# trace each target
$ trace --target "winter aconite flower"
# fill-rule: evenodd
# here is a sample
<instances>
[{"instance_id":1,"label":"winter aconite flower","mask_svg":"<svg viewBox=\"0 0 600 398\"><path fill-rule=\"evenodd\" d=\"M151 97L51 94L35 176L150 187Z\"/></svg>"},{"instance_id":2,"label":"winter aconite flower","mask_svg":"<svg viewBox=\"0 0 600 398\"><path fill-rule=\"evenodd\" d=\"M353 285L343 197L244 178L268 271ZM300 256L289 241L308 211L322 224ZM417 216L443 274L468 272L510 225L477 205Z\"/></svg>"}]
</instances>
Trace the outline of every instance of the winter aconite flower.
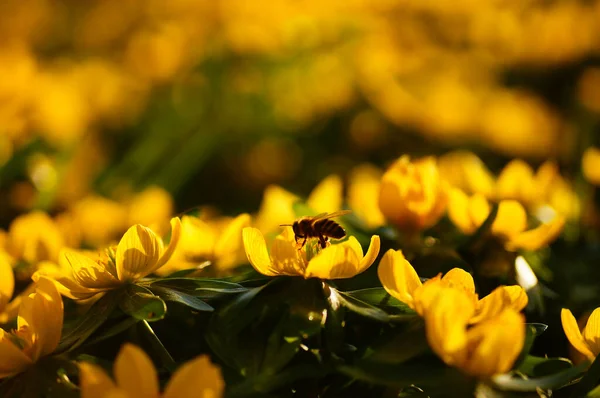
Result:
<instances>
[{"instance_id":1,"label":"winter aconite flower","mask_svg":"<svg viewBox=\"0 0 600 398\"><path fill-rule=\"evenodd\" d=\"M495 194L495 178L480 158L472 152L461 150L456 150L443 155L438 158L438 166L440 174L446 180L453 186L472 194L477 193L481 194L487 198L492 198Z\"/></svg>"},{"instance_id":2,"label":"winter aconite flower","mask_svg":"<svg viewBox=\"0 0 600 398\"><path fill-rule=\"evenodd\" d=\"M378 276L384 288L390 295L403 302L423 316L429 307L432 299L439 288L451 287L462 291L473 306L473 312L467 321L472 324L497 315L508 308L518 311L522 310L527 305L528 299L526 293L520 286L501 286L497 288L484 298L479 299L472 276L467 272L459 268L455 268L446 273L443 277L435 277L423 283L412 266L404 257L401 251L390 249L385 254L381 260L378 270Z\"/></svg>"},{"instance_id":3,"label":"winter aconite flower","mask_svg":"<svg viewBox=\"0 0 600 398\"><path fill-rule=\"evenodd\" d=\"M160 394L158 376L156 370L149 357L140 348L128 343L121 348L114 364L114 382L99 366L84 362L79 364L81 383L81 398L132 398L136 397L153 398L219 398L223 396L224 382L220 371L209 359L205 354L184 364L175 372L166 386L164 392Z\"/></svg>"},{"instance_id":4,"label":"winter aconite flower","mask_svg":"<svg viewBox=\"0 0 600 398\"><path fill-rule=\"evenodd\" d=\"M441 177L438 171L435 158L427 157L413 161L407 156L402 156L391 165L382 177L379 199L379 207L386 219L404 231L419 231L434 225L441 218L445 211L447 202L447 184Z\"/></svg>"},{"instance_id":5,"label":"winter aconite flower","mask_svg":"<svg viewBox=\"0 0 600 398\"><path fill-rule=\"evenodd\" d=\"M470 321L477 310L468 294L461 289L445 286L436 289L424 316L425 320L427 339L433 351L448 365L454 366L471 375L484 378L508 372L512 367L523 347L525 336L525 325L523 315L511 308L505 309L496 314L470 327Z\"/></svg>"},{"instance_id":6,"label":"winter aconite flower","mask_svg":"<svg viewBox=\"0 0 600 398\"><path fill-rule=\"evenodd\" d=\"M206 261L210 261L217 271L225 272L245 262L245 255L242 240L242 229L250 225L250 214L242 214L234 218L224 217L212 220L205 220L190 216L183 216L181 222L181 237L177 247L171 258L164 266L157 270L157 274L164 275L180 270L193 268Z\"/></svg>"},{"instance_id":7,"label":"winter aconite flower","mask_svg":"<svg viewBox=\"0 0 600 398\"><path fill-rule=\"evenodd\" d=\"M390 249L382 258L378 271L380 281L389 294L408 305L423 317L425 321L427 339L434 352L446 363L474 376L487 377L510 370L524 343L525 329L523 316L519 312L528 303L527 295L520 286L500 286L481 300L476 293L473 278L466 271L456 268L451 270L442 277L436 277L422 283L414 269L404 257L401 252Z\"/></svg>"},{"instance_id":8,"label":"winter aconite flower","mask_svg":"<svg viewBox=\"0 0 600 398\"><path fill-rule=\"evenodd\" d=\"M17 323L17 329L9 333L0 328L0 378L8 377L22 372L41 358L50 354L56 349L60 340L63 323L63 304L62 299L54 284L46 278L40 278L35 287L35 292L23 298L19 311Z\"/></svg>"},{"instance_id":9,"label":"winter aconite flower","mask_svg":"<svg viewBox=\"0 0 600 398\"><path fill-rule=\"evenodd\" d=\"M497 215L491 227L491 233L503 241L506 249L513 251L519 249L536 250L554 240L561 232L565 221L564 217L557 214L548 222L528 230L527 212L517 200L502 200L499 204ZM472 234L487 218L491 210L491 205L480 193L469 197L458 189L452 189L448 209L448 214L453 223L466 234Z\"/></svg>"},{"instance_id":10,"label":"winter aconite flower","mask_svg":"<svg viewBox=\"0 0 600 398\"><path fill-rule=\"evenodd\" d=\"M306 278L335 279L350 278L365 271L374 261L379 253L380 243L379 236L373 236L367 253L363 254L363 249L356 239L351 236L346 241L332 244L316 253L312 253L313 246L309 241L300 250L297 247L291 227L286 227L282 233L276 237L268 250L263 234L257 228L244 228L243 233L244 248L249 261L254 268L260 273L267 276L276 276L280 275L299 276Z\"/></svg>"},{"instance_id":11,"label":"winter aconite flower","mask_svg":"<svg viewBox=\"0 0 600 398\"><path fill-rule=\"evenodd\" d=\"M561 312L561 320L564 331L570 343L577 351L585 356L588 360L593 361L600 352L600 308L595 309L590 316L585 326L582 331L580 329L575 318L570 310L563 308Z\"/></svg>"},{"instance_id":12,"label":"winter aconite flower","mask_svg":"<svg viewBox=\"0 0 600 398\"><path fill-rule=\"evenodd\" d=\"M63 251L59 261L63 272L50 272L43 268L34 276L34 280L45 274L55 280L60 291L63 295L76 300L87 299L111 289L117 288L126 283L140 279L156 271L168 261L173 253L180 238L181 224L179 218L172 218L171 223L171 239L166 249L163 240L150 229L141 225L135 225L128 229L115 249L109 249L105 253L101 252L87 255L83 253L74 251Z\"/></svg>"}]
</instances>

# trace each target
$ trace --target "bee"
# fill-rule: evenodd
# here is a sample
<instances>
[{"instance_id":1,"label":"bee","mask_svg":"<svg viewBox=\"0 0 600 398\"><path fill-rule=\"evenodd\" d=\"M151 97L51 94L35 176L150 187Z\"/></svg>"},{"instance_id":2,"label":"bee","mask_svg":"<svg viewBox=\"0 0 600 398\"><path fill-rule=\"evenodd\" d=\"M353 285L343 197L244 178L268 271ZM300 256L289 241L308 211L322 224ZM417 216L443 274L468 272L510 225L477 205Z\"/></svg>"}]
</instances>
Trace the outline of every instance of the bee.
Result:
<instances>
[{"instance_id":1,"label":"bee","mask_svg":"<svg viewBox=\"0 0 600 398\"><path fill-rule=\"evenodd\" d=\"M350 213L350 210L341 210L331 213L324 213L314 216L306 216L297 220L292 224L284 224L280 226L291 226L295 235L295 239L297 246L299 240L303 239L298 249L301 249L305 244L308 238L318 238L322 250L326 247L329 238L336 239L341 239L346 236L346 232L342 226L330 219Z\"/></svg>"}]
</instances>

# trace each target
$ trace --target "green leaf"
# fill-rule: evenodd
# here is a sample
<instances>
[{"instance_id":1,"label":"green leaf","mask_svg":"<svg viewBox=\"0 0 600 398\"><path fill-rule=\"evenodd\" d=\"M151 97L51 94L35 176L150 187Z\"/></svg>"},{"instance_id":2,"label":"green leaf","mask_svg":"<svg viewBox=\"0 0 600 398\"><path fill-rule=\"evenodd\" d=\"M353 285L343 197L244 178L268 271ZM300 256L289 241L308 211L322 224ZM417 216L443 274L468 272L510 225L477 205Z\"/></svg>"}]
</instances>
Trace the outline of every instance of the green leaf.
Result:
<instances>
[{"instance_id":1,"label":"green leaf","mask_svg":"<svg viewBox=\"0 0 600 398\"><path fill-rule=\"evenodd\" d=\"M196 310L201 311L212 311L215 309L203 301L199 298L176 290L160 287L151 287L152 292L166 301L175 302L182 304Z\"/></svg>"},{"instance_id":2,"label":"green leaf","mask_svg":"<svg viewBox=\"0 0 600 398\"><path fill-rule=\"evenodd\" d=\"M165 302L159 297L153 294L150 290L143 287L131 284L124 290L119 303L120 308L127 314L138 320L155 321L163 319L166 314L167 308Z\"/></svg>"},{"instance_id":3,"label":"green leaf","mask_svg":"<svg viewBox=\"0 0 600 398\"><path fill-rule=\"evenodd\" d=\"M515 368L519 367L521 363L525 360L530 351L532 347L536 337L543 333L547 329L547 325L539 323L527 323L526 326L526 332L524 345L522 350L519 356L515 362Z\"/></svg>"},{"instance_id":4,"label":"green leaf","mask_svg":"<svg viewBox=\"0 0 600 398\"><path fill-rule=\"evenodd\" d=\"M172 290L176 290L189 295L204 299L208 299L230 294L237 294L246 292L248 289L236 283L216 279L198 278L179 278L164 278L144 281L138 285L151 288L158 287Z\"/></svg>"},{"instance_id":5,"label":"green leaf","mask_svg":"<svg viewBox=\"0 0 600 398\"><path fill-rule=\"evenodd\" d=\"M393 364L400 364L416 357L430 350L429 349L423 324L418 327L412 327L407 330L397 331L393 331L389 334L380 336L376 343L369 348L364 359L370 361Z\"/></svg>"},{"instance_id":6,"label":"green leaf","mask_svg":"<svg viewBox=\"0 0 600 398\"><path fill-rule=\"evenodd\" d=\"M367 318L382 322L388 322L389 320L388 314L384 311L365 302L357 299L334 288L329 285L329 294L327 298L332 308L336 308L339 304L351 311Z\"/></svg>"},{"instance_id":7,"label":"green leaf","mask_svg":"<svg viewBox=\"0 0 600 398\"><path fill-rule=\"evenodd\" d=\"M522 373L530 377L541 377L551 375L569 369L574 365L567 359L561 358L547 358L528 355L520 364L517 370Z\"/></svg>"},{"instance_id":8,"label":"green leaf","mask_svg":"<svg viewBox=\"0 0 600 398\"><path fill-rule=\"evenodd\" d=\"M128 316L128 317L106 329L107 330L100 330L94 337L86 342L86 346L97 343L117 335L127 330L138 322L139 322L139 319L133 318Z\"/></svg>"},{"instance_id":9,"label":"green leaf","mask_svg":"<svg viewBox=\"0 0 600 398\"><path fill-rule=\"evenodd\" d=\"M76 318L71 322L65 323L62 333L62 337L56 352L59 353L66 351L70 351L78 347L89 337L106 321L117 306L118 300L120 296L120 291L116 290L107 293L90 307L82 316Z\"/></svg>"},{"instance_id":10,"label":"green leaf","mask_svg":"<svg viewBox=\"0 0 600 398\"><path fill-rule=\"evenodd\" d=\"M577 385L573 392L572 397L579 397L583 396L590 391L597 385L600 378L600 363L599 356L597 356L587 371L585 375ZM583 365L589 365L589 361L584 361Z\"/></svg>"},{"instance_id":11,"label":"green leaf","mask_svg":"<svg viewBox=\"0 0 600 398\"><path fill-rule=\"evenodd\" d=\"M373 306L380 307L393 310L394 314L415 314L417 313L404 303L393 297L388 294L383 287L377 287L375 288L370 288L346 292L344 293L347 295Z\"/></svg>"},{"instance_id":12,"label":"green leaf","mask_svg":"<svg viewBox=\"0 0 600 398\"><path fill-rule=\"evenodd\" d=\"M540 389L557 389L570 384L585 371L588 364L583 364L576 366L548 376L525 379L514 377L509 374L499 375L492 377L491 382L494 387L501 390L519 392L534 392ZM582 395L575 395L578 397L585 396L584 394Z\"/></svg>"}]
</instances>

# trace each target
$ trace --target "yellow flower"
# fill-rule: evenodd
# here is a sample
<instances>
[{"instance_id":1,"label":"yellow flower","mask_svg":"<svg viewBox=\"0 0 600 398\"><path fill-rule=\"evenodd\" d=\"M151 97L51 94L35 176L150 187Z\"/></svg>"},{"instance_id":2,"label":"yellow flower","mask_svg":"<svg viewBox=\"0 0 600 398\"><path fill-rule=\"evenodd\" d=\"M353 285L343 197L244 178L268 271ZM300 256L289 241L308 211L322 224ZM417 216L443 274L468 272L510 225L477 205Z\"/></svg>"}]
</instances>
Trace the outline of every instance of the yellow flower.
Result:
<instances>
[{"instance_id":1,"label":"yellow flower","mask_svg":"<svg viewBox=\"0 0 600 398\"><path fill-rule=\"evenodd\" d=\"M133 196L128 203L128 225L140 224L147 226L162 235L167 232L170 219L173 213L174 204L171 195L165 190L156 186L152 186Z\"/></svg>"},{"instance_id":2,"label":"yellow flower","mask_svg":"<svg viewBox=\"0 0 600 398\"><path fill-rule=\"evenodd\" d=\"M14 262L20 261L24 261L29 264L34 265L42 261L57 261L60 250L64 247L64 239L59 229L52 219L45 213L39 211L35 211L16 218L11 224L9 228L5 243L5 251L12 257Z\"/></svg>"},{"instance_id":3,"label":"yellow flower","mask_svg":"<svg viewBox=\"0 0 600 398\"><path fill-rule=\"evenodd\" d=\"M343 196L343 180L337 175L330 175L325 178L315 187L313 189L309 195L306 202L309 207L317 214L328 212L329 213L340 210L342 206Z\"/></svg>"},{"instance_id":4,"label":"yellow flower","mask_svg":"<svg viewBox=\"0 0 600 398\"><path fill-rule=\"evenodd\" d=\"M589 147L591 148L587 148L583 155L582 162L581 166L585 177L589 182L595 185L600 185L600 149L593 147Z\"/></svg>"},{"instance_id":5,"label":"yellow flower","mask_svg":"<svg viewBox=\"0 0 600 398\"><path fill-rule=\"evenodd\" d=\"M11 264L12 259L5 253L0 252L0 323L6 323L13 319L17 316L22 299L34 291L34 285L30 284L23 292L11 300L15 286L15 281L13 271Z\"/></svg>"},{"instance_id":6,"label":"yellow flower","mask_svg":"<svg viewBox=\"0 0 600 398\"><path fill-rule=\"evenodd\" d=\"M561 312L561 320L564 331L570 343L577 351L585 356L589 361L593 361L600 352L600 308L595 309L590 316L582 332L579 327L575 318L570 310L563 308Z\"/></svg>"},{"instance_id":7,"label":"yellow flower","mask_svg":"<svg viewBox=\"0 0 600 398\"><path fill-rule=\"evenodd\" d=\"M127 228L127 209L123 204L98 196L92 195L82 199L74 205L70 211L73 215L81 232L81 236L84 242L94 247L101 247L108 244L115 239Z\"/></svg>"},{"instance_id":8,"label":"yellow flower","mask_svg":"<svg viewBox=\"0 0 600 398\"><path fill-rule=\"evenodd\" d=\"M63 323L63 302L54 284L46 278L40 278L35 287L35 292L23 298L19 312L17 323L17 330L10 333L0 329L0 378L11 376L22 372L41 358L54 352L60 340Z\"/></svg>"},{"instance_id":9,"label":"yellow flower","mask_svg":"<svg viewBox=\"0 0 600 398\"><path fill-rule=\"evenodd\" d=\"M362 247L354 237L350 236L347 240L337 244L332 244L311 257L312 242L307 242L302 249L298 250L291 227L287 227L273 242L269 252L263 235L257 228L243 228L243 242L247 257L252 266L260 273L267 276L276 276L280 275L301 276L305 278L335 279L350 278L366 270L374 261L379 253L380 241L378 236L373 236L367 253L363 255Z\"/></svg>"},{"instance_id":10,"label":"yellow flower","mask_svg":"<svg viewBox=\"0 0 600 398\"><path fill-rule=\"evenodd\" d=\"M445 179L453 186L472 194L477 193L481 194L487 198L492 198L495 194L495 178L479 157L472 152L461 150L457 150L448 153L438 158L438 166L440 175Z\"/></svg>"},{"instance_id":11,"label":"yellow flower","mask_svg":"<svg viewBox=\"0 0 600 398\"><path fill-rule=\"evenodd\" d=\"M203 220L196 217L188 216L182 216L181 237L177 247L169 261L156 272L160 275L167 275L175 271L193 268L205 261L210 261L219 271L224 272L244 263L246 259L242 241L242 229L250 225L250 214L242 214L234 218L225 217L213 220Z\"/></svg>"},{"instance_id":12,"label":"yellow flower","mask_svg":"<svg viewBox=\"0 0 600 398\"><path fill-rule=\"evenodd\" d=\"M515 200L502 200L499 204L497 215L491 227L492 234L503 240L506 249L513 251L520 249L531 250L536 250L546 245L555 239L561 232L566 219L561 215L557 214L548 222L528 230L527 213L521 204ZM492 208L489 203L481 194L476 194L470 197L458 189L451 189L450 198L448 209L448 215L452 222L465 234L472 234L486 220Z\"/></svg>"},{"instance_id":13,"label":"yellow flower","mask_svg":"<svg viewBox=\"0 0 600 398\"><path fill-rule=\"evenodd\" d=\"M62 252L59 262L63 272L58 272L42 268L34 276L34 280L46 275L55 281L60 292L67 297L77 300L88 299L106 291L117 288L126 283L140 279L156 271L168 261L176 247L180 237L181 223L178 218L172 218L171 223L171 238L169 245L165 248L162 239L149 228L139 225L135 225L128 229L118 244L115 250L109 250L105 253L100 252L95 254L95 259L89 254L66 250Z\"/></svg>"},{"instance_id":14,"label":"yellow flower","mask_svg":"<svg viewBox=\"0 0 600 398\"><path fill-rule=\"evenodd\" d=\"M348 196L348 202L349 206L359 219L363 221L366 227L371 229L379 227L385 223L385 219L379 208L378 199L379 198L380 184L382 172L374 166L367 164L363 164L353 168L349 175Z\"/></svg>"},{"instance_id":15,"label":"yellow flower","mask_svg":"<svg viewBox=\"0 0 600 398\"><path fill-rule=\"evenodd\" d=\"M473 278L469 273L459 268L455 268L446 273L443 277L434 277L423 284L412 266L404 257L402 251L390 249L384 255L380 262L378 269L378 275L383 287L390 295L406 304L422 316L426 313L439 289L448 288L462 291L473 306L473 313L469 315L468 322L472 324L496 316L508 308L518 311L522 310L528 303L527 293L519 286L501 286L497 288L484 298L479 300L475 290Z\"/></svg>"},{"instance_id":16,"label":"yellow flower","mask_svg":"<svg viewBox=\"0 0 600 398\"><path fill-rule=\"evenodd\" d=\"M405 231L418 231L434 225L445 212L447 200L447 183L441 179L437 168L436 161L433 157L427 157L411 162L408 156L401 156L382 176L379 200L379 206L386 219Z\"/></svg>"},{"instance_id":17,"label":"yellow flower","mask_svg":"<svg viewBox=\"0 0 600 398\"><path fill-rule=\"evenodd\" d=\"M443 287L438 290L424 316L425 320L427 340L433 351L447 364L458 368L471 375L484 378L497 374L505 373L509 371L523 348L525 336L525 325L523 315L512 309L507 309L472 326L468 326L476 310L467 294L463 291L449 287Z\"/></svg>"},{"instance_id":18,"label":"yellow flower","mask_svg":"<svg viewBox=\"0 0 600 398\"><path fill-rule=\"evenodd\" d=\"M209 358L205 354L183 364L173 375L165 388L164 393L160 394L157 372L149 357L139 348L127 342L122 347L115 361L113 371L115 382L97 365L86 363L80 363L81 391L82 398L132 398L136 397L151 398L219 398L223 396L225 386L220 369L211 363Z\"/></svg>"}]
</instances>

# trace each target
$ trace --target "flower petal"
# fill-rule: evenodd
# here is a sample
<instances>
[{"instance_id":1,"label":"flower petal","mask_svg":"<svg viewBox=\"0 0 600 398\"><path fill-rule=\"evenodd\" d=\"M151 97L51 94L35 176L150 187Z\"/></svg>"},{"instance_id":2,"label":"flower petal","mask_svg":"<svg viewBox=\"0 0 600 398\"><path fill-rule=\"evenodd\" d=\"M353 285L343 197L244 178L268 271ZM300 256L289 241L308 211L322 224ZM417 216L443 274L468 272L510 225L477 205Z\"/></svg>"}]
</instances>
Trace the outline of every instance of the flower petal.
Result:
<instances>
[{"instance_id":1,"label":"flower petal","mask_svg":"<svg viewBox=\"0 0 600 398\"><path fill-rule=\"evenodd\" d=\"M304 276L306 278L316 277L322 279L334 279L351 278L358 274L360 265L360 260L354 248L345 244L332 245L324 249L318 254L310 260L306 269Z\"/></svg>"},{"instance_id":2,"label":"flower petal","mask_svg":"<svg viewBox=\"0 0 600 398\"><path fill-rule=\"evenodd\" d=\"M514 200L502 200L499 205L497 215L492 225L491 229L493 234L499 236L509 239L525 230L527 227L527 213L520 203Z\"/></svg>"},{"instance_id":3,"label":"flower petal","mask_svg":"<svg viewBox=\"0 0 600 398\"><path fill-rule=\"evenodd\" d=\"M600 352L600 308L596 308L592 313L588 319L585 327L583 330L583 338L589 348L596 357Z\"/></svg>"},{"instance_id":4,"label":"flower petal","mask_svg":"<svg viewBox=\"0 0 600 398\"><path fill-rule=\"evenodd\" d=\"M65 250L61 252L61 256L71 266L73 279L77 284L85 288L93 289L113 288L121 283L108 271L106 266L93 260L89 257L81 253L71 250Z\"/></svg>"},{"instance_id":5,"label":"flower petal","mask_svg":"<svg viewBox=\"0 0 600 398\"><path fill-rule=\"evenodd\" d=\"M106 392L116 388L115 384L105 372L103 369L96 365L83 362L78 364L80 375L81 398L105 398Z\"/></svg>"},{"instance_id":6,"label":"flower petal","mask_svg":"<svg viewBox=\"0 0 600 398\"><path fill-rule=\"evenodd\" d=\"M430 301L430 305L424 309L424 314L426 329L427 340L433 350L445 363L452 365L463 362L463 358L467 353L467 325L475 310L475 308L468 296L465 292L457 289L443 286L443 284L436 284L431 286L427 289L433 297Z\"/></svg>"},{"instance_id":7,"label":"flower petal","mask_svg":"<svg viewBox=\"0 0 600 398\"><path fill-rule=\"evenodd\" d=\"M32 280L36 282L43 276L52 280L62 296L68 297L74 300L83 300L91 297L106 290L102 288L89 288L81 286L73 277L72 269L70 264L62 253L59 260L59 266L53 263L45 262L40 264L38 270L32 275Z\"/></svg>"},{"instance_id":8,"label":"flower petal","mask_svg":"<svg viewBox=\"0 0 600 398\"><path fill-rule=\"evenodd\" d=\"M460 289L466 292L470 296L476 295L475 291L475 287L473 278L470 273L462 269L458 268L454 268L449 271L442 277L442 281L451 287Z\"/></svg>"},{"instance_id":9,"label":"flower petal","mask_svg":"<svg viewBox=\"0 0 600 398\"><path fill-rule=\"evenodd\" d=\"M307 247L312 243L308 242L307 243L302 250L298 250L291 227L286 227L281 234L276 237L272 243L270 252L271 256L272 267L274 271L281 275L304 276L307 264L306 257L306 253Z\"/></svg>"},{"instance_id":10,"label":"flower petal","mask_svg":"<svg viewBox=\"0 0 600 398\"><path fill-rule=\"evenodd\" d=\"M208 356L202 355L184 364L174 373L166 387L163 398L219 398L223 396L225 386L220 369L211 362Z\"/></svg>"},{"instance_id":11,"label":"flower petal","mask_svg":"<svg viewBox=\"0 0 600 398\"><path fill-rule=\"evenodd\" d=\"M221 271L235 266L239 264L239 259L238 255L243 247L242 236L242 232L243 228L248 227L250 223L250 215L245 213L238 216L230 222L220 236L214 248L214 255L218 262L218 267Z\"/></svg>"},{"instance_id":12,"label":"flower petal","mask_svg":"<svg viewBox=\"0 0 600 398\"><path fill-rule=\"evenodd\" d=\"M18 347L13 343L7 332L0 328L0 378L8 377L21 372L34 362Z\"/></svg>"},{"instance_id":13,"label":"flower petal","mask_svg":"<svg viewBox=\"0 0 600 398\"><path fill-rule=\"evenodd\" d=\"M161 255L157 262L152 266L147 271L144 276L154 272L168 262L177 247L179 241L181 236L181 220L177 217L173 217L170 222L171 228L171 234L169 244L165 250L161 251ZM159 238L162 248L162 239Z\"/></svg>"},{"instance_id":14,"label":"flower petal","mask_svg":"<svg viewBox=\"0 0 600 398\"><path fill-rule=\"evenodd\" d=\"M482 225L489 215L491 209L488 200L481 194L476 193L469 198L468 210L473 224L475 229Z\"/></svg>"},{"instance_id":15,"label":"flower petal","mask_svg":"<svg viewBox=\"0 0 600 398\"><path fill-rule=\"evenodd\" d=\"M479 300L475 316L469 322L473 324L492 318L502 313L505 309L510 308L511 302L507 291L500 287L498 287L484 298Z\"/></svg>"},{"instance_id":16,"label":"flower petal","mask_svg":"<svg viewBox=\"0 0 600 398\"><path fill-rule=\"evenodd\" d=\"M550 222L543 224L533 229L520 233L509 240L506 244L506 249L515 251L513 250L521 249L533 251L545 246L557 238L561 232L565 223L565 218L561 215L556 215Z\"/></svg>"},{"instance_id":17,"label":"flower petal","mask_svg":"<svg viewBox=\"0 0 600 398\"><path fill-rule=\"evenodd\" d=\"M333 212L341 209L343 197L343 183L341 177L335 174L328 176L319 183L311 192L306 202L309 207L317 213L329 212Z\"/></svg>"},{"instance_id":18,"label":"flower petal","mask_svg":"<svg viewBox=\"0 0 600 398\"><path fill-rule=\"evenodd\" d=\"M534 172L530 165L519 159L514 159L505 166L499 175L497 181L497 194L499 199L513 199L528 203L529 203L534 195Z\"/></svg>"},{"instance_id":19,"label":"flower petal","mask_svg":"<svg viewBox=\"0 0 600 398\"><path fill-rule=\"evenodd\" d=\"M522 310L527 306L528 302L528 297L526 292L524 288L518 285L512 285L510 286L504 286L500 287L508 294L510 300L511 306L514 310L518 312Z\"/></svg>"},{"instance_id":20,"label":"flower petal","mask_svg":"<svg viewBox=\"0 0 600 398\"><path fill-rule=\"evenodd\" d=\"M414 293L422 284L418 275L410 263L405 258L401 250L397 250L389 249L384 255L379 264L378 271L378 275L381 283L384 288L390 295L403 302L414 309Z\"/></svg>"},{"instance_id":21,"label":"flower petal","mask_svg":"<svg viewBox=\"0 0 600 398\"><path fill-rule=\"evenodd\" d=\"M36 304L35 308L37 312L33 315L40 320L36 322L36 327L39 334L39 339L37 343L40 347L40 355L45 356L53 353L60 341L63 324L63 302L61 296L53 282L47 278L41 277L36 285L35 300Z\"/></svg>"},{"instance_id":22,"label":"flower petal","mask_svg":"<svg viewBox=\"0 0 600 398\"><path fill-rule=\"evenodd\" d=\"M248 260L258 273L268 276L275 276L279 274L272 266L271 260L268 253L265 240L261 232L256 228L248 227L243 229L242 234L244 247Z\"/></svg>"},{"instance_id":23,"label":"flower petal","mask_svg":"<svg viewBox=\"0 0 600 398\"><path fill-rule=\"evenodd\" d=\"M462 369L472 375L485 377L508 372L512 367L523 347L525 338L524 316L513 310L506 310L497 316L474 326L467 331L468 341L468 354L463 363L459 364Z\"/></svg>"},{"instance_id":24,"label":"flower petal","mask_svg":"<svg viewBox=\"0 0 600 398\"><path fill-rule=\"evenodd\" d=\"M450 191L448 206L448 216L453 223L465 234L470 234L474 232L476 228L472 220L469 210L469 198L464 192L455 188Z\"/></svg>"},{"instance_id":25,"label":"flower petal","mask_svg":"<svg viewBox=\"0 0 600 398\"><path fill-rule=\"evenodd\" d=\"M14 292L15 281L14 278L13 269L11 263L12 262L10 256L6 253L0 250L0 312L2 312L10 300Z\"/></svg>"},{"instance_id":26,"label":"flower petal","mask_svg":"<svg viewBox=\"0 0 600 398\"><path fill-rule=\"evenodd\" d=\"M561 309L561 320L564 332L567 338L573 347L579 352L585 356L591 361L595 360L596 355L592 352L590 348L584 339L582 335L576 320L571 311L565 308Z\"/></svg>"},{"instance_id":27,"label":"flower petal","mask_svg":"<svg viewBox=\"0 0 600 398\"><path fill-rule=\"evenodd\" d=\"M380 248L380 239L378 235L372 235L370 242L369 247L366 254L363 256L361 247L357 240L352 235L345 244L353 245L356 249L357 246L359 248L355 250L361 260L358 269L358 273L362 273L371 266L376 259L379 254Z\"/></svg>"},{"instance_id":28,"label":"flower petal","mask_svg":"<svg viewBox=\"0 0 600 398\"><path fill-rule=\"evenodd\" d=\"M127 343L122 346L114 365L114 374L118 387L126 391L130 397L159 397L159 390L158 377L153 363L145 352L133 344Z\"/></svg>"},{"instance_id":29,"label":"flower petal","mask_svg":"<svg viewBox=\"0 0 600 398\"><path fill-rule=\"evenodd\" d=\"M121 282L135 280L147 275L152 268L158 261L163 251L163 241L150 229L139 224L130 227L121 239L118 245L116 253L116 266L118 278Z\"/></svg>"}]
</instances>

